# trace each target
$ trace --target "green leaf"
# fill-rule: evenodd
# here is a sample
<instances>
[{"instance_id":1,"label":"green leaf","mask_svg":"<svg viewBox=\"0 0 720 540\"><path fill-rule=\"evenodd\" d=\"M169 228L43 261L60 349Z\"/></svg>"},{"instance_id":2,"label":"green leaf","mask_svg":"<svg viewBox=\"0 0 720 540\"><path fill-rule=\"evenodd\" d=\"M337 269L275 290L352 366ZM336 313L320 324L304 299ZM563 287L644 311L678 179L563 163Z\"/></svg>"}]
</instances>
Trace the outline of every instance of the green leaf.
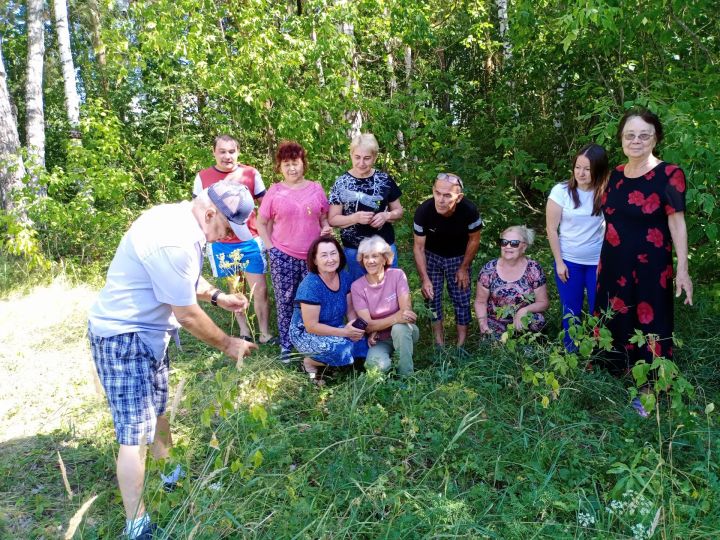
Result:
<instances>
[{"instance_id":1,"label":"green leaf","mask_svg":"<svg viewBox=\"0 0 720 540\"><path fill-rule=\"evenodd\" d=\"M258 468L263 462L263 455L260 450L257 450L254 454L252 459L254 468Z\"/></svg>"}]
</instances>

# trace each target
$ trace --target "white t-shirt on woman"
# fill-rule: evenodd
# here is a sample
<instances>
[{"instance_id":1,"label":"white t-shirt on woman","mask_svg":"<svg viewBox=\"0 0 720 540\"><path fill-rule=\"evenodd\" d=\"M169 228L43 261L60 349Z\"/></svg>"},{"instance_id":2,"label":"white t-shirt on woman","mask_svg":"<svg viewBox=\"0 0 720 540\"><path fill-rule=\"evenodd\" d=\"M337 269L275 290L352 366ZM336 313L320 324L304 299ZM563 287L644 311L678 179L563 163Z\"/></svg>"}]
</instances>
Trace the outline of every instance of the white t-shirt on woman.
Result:
<instances>
[{"instance_id":1,"label":"white t-shirt on woman","mask_svg":"<svg viewBox=\"0 0 720 540\"><path fill-rule=\"evenodd\" d=\"M567 188L567 183L559 183L552 188L549 198L559 205L563 209L559 227L559 234L561 255L564 260L578 264L589 265L598 265L605 228L605 221L602 215L592 216L594 191L577 190L580 202L579 206L575 209L573 200Z\"/></svg>"}]
</instances>

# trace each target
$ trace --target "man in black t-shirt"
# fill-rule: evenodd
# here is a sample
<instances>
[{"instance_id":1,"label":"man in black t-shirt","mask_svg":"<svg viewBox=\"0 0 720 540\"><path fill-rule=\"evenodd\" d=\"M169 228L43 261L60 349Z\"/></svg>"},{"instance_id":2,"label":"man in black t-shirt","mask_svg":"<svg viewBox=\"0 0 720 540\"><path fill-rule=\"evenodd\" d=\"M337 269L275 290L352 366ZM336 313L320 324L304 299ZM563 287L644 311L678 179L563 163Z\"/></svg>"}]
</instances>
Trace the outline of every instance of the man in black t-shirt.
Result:
<instances>
[{"instance_id":1,"label":"man in black t-shirt","mask_svg":"<svg viewBox=\"0 0 720 540\"><path fill-rule=\"evenodd\" d=\"M454 308L457 328L457 345L461 348L466 339L468 326L471 321L470 299L471 295L471 265L479 247L481 230L483 223L477 208L474 204L464 199L462 181L456 174L440 173L433 184L433 198L424 202L417 208L414 218L414 257L422 283L422 294L427 299L433 314L433 331L436 345L444 345L442 298L443 281L447 281L447 287Z\"/></svg>"}]
</instances>

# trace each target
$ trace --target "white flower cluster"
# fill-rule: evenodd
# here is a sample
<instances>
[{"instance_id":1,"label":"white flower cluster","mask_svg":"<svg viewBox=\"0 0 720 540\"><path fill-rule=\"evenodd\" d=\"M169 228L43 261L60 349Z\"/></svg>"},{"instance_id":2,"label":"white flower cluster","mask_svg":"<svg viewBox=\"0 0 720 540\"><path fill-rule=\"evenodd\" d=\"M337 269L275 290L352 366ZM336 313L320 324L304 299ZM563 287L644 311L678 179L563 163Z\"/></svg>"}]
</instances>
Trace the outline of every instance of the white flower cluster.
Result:
<instances>
[{"instance_id":1,"label":"white flower cluster","mask_svg":"<svg viewBox=\"0 0 720 540\"><path fill-rule=\"evenodd\" d=\"M583 512L582 511L578 513L577 520L579 525L584 528L587 528L595 524L596 521L594 516L592 514Z\"/></svg>"},{"instance_id":2,"label":"white flower cluster","mask_svg":"<svg viewBox=\"0 0 720 540\"><path fill-rule=\"evenodd\" d=\"M624 514L632 516L639 515L644 517L650 515L653 510L653 505L648 499L632 490L627 490L623 495L621 501L611 500L609 504L606 508L606 511L611 514Z\"/></svg>"},{"instance_id":3,"label":"white flower cluster","mask_svg":"<svg viewBox=\"0 0 720 540\"><path fill-rule=\"evenodd\" d=\"M650 538L654 531L654 524L644 525L645 518L652 514L653 510L653 504L641 494L637 493L633 490L627 490L622 496L621 500L611 500L606 508L607 512L620 518L624 516L632 516L640 518L640 522L632 525L630 529L634 540L642 540Z\"/></svg>"},{"instance_id":4,"label":"white flower cluster","mask_svg":"<svg viewBox=\"0 0 720 540\"><path fill-rule=\"evenodd\" d=\"M632 536L633 540L642 540L649 539L651 536L650 531L650 527L646 527L641 523L637 523L631 527Z\"/></svg>"}]
</instances>

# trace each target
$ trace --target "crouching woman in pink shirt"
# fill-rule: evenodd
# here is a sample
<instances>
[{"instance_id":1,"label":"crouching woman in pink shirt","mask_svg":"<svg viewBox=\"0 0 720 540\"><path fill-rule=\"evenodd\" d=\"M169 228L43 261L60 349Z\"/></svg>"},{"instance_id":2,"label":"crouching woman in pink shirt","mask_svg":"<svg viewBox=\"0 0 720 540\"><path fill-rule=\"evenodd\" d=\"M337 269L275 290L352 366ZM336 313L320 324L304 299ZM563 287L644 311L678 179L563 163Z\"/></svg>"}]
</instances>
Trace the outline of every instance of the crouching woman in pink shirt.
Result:
<instances>
[{"instance_id":1,"label":"crouching woman in pink shirt","mask_svg":"<svg viewBox=\"0 0 720 540\"><path fill-rule=\"evenodd\" d=\"M373 367L385 372L391 368L391 356L395 350L398 354L397 373L401 376L407 376L413 373L413 360L414 344L419 340L419 330L415 323L418 316L412 311L410 291L406 275L400 268L392 268L394 254L389 244L381 236L376 235L362 240L358 246L357 259L364 268L367 274L354 281L351 287L352 301L358 316L367 322L366 330L370 335L369 342L370 348L366 358L365 368Z\"/></svg>"},{"instance_id":2,"label":"crouching woman in pink shirt","mask_svg":"<svg viewBox=\"0 0 720 540\"><path fill-rule=\"evenodd\" d=\"M296 141L284 141L279 145L276 155L276 170L282 174L283 180L272 185L264 196L259 210L257 224L258 230L269 255L272 281L275 297L278 331L281 349L281 361L289 364L292 345L289 334L289 328L293 313L293 302L299 285L308 272L306 261L309 247L317 237L333 234L327 218L329 207L327 198L321 185L304 177L308 164L304 148Z\"/></svg>"}]
</instances>

